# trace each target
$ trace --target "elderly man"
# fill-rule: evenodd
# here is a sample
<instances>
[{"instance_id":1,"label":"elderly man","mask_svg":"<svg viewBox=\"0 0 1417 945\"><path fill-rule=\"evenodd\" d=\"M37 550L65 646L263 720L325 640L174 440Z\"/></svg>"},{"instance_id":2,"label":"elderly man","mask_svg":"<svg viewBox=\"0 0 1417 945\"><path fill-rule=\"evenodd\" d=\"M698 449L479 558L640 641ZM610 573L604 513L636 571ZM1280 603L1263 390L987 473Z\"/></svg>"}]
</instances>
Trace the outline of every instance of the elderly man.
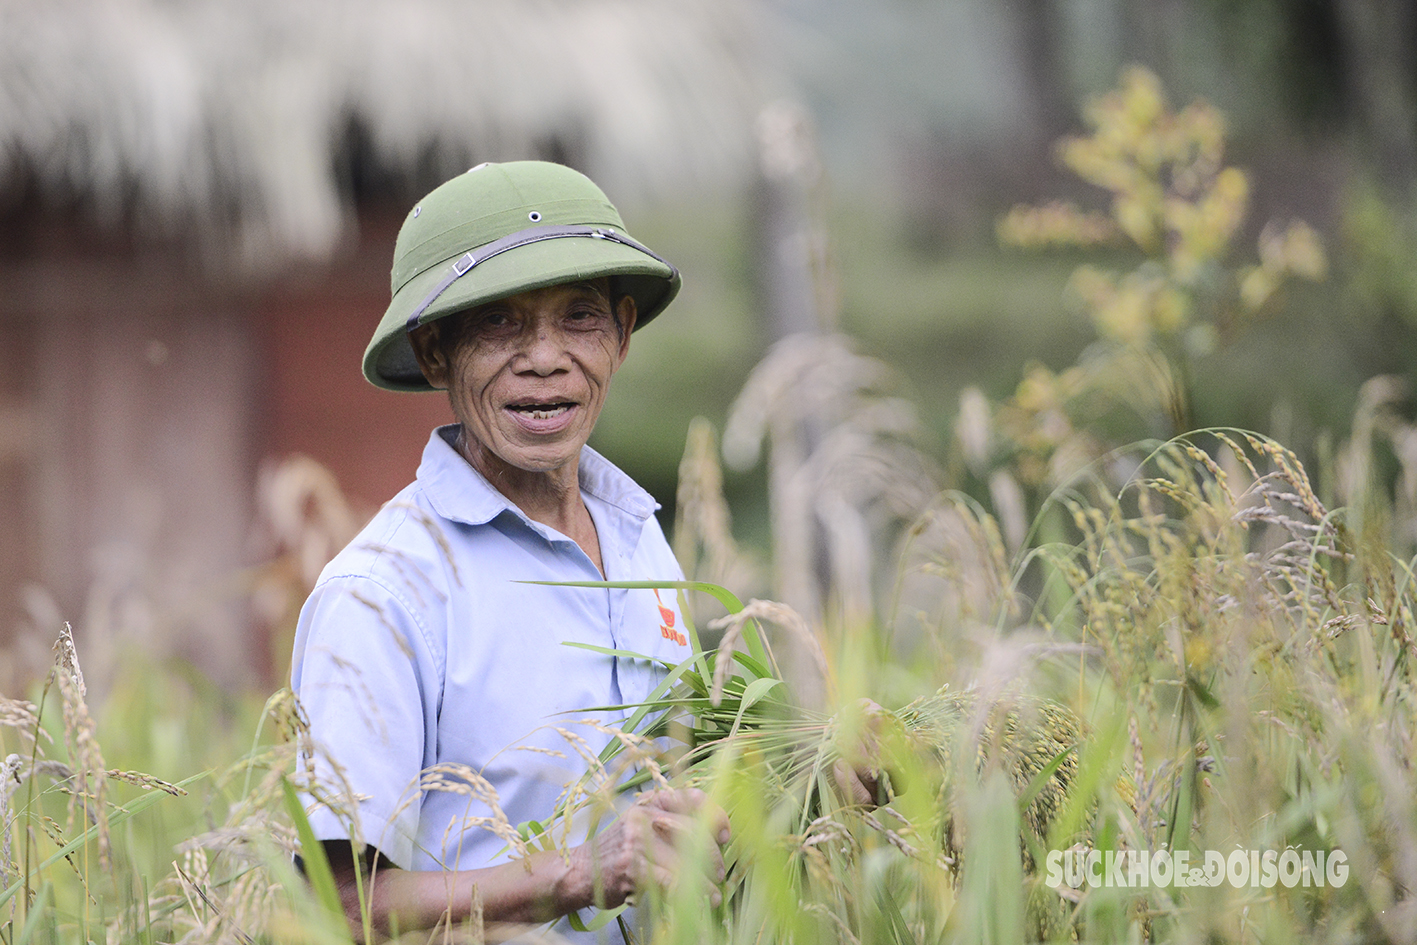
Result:
<instances>
[{"instance_id":1,"label":"elderly man","mask_svg":"<svg viewBox=\"0 0 1417 945\"><path fill-rule=\"evenodd\" d=\"M467 916L476 892L486 921L541 923L593 904L612 908L646 885L675 879L693 816L707 815L714 841L728 842L728 822L691 790L648 794L566 857L554 852L512 857L505 826L550 818L564 792L586 769L577 747L597 752L610 736L587 721L586 709L643 702L661 677L655 663L564 645L576 642L678 662L689 655L670 594L528 583L680 579L680 572L653 514L657 503L628 477L586 445L634 331L659 314L680 288L678 270L626 234L616 209L590 180L566 167L537 161L481 165L434 190L409 213L396 242L391 303L366 352L363 371L372 384L394 390L446 389L457 423L432 433L414 482L397 495L324 570L298 621L292 676L321 753L309 772L346 804L315 805L310 821L330 855L352 921L358 921L354 850L377 868L368 898L376 928L409 928ZM722 878L721 852L715 846L702 855L712 879Z\"/></svg>"}]
</instances>

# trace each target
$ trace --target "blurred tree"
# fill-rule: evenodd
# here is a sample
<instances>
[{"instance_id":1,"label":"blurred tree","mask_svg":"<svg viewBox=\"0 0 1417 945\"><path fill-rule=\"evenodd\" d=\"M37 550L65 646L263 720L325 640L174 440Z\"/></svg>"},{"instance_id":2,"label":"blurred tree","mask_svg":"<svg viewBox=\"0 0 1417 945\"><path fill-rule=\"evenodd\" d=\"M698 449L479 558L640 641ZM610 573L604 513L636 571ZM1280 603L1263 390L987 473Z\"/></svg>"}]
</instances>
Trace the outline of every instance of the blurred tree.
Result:
<instances>
[{"instance_id":1,"label":"blurred tree","mask_svg":"<svg viewBox=\"0 0 1417 945\"><path fill-rule=\"evenodd\" d=\"M833 328L837 316L833 272L829 257L825 221L825 177L816 142L816 135L811 113L799 102L783 99L769 104L758 114L757 125L759 174L754 211L758 245L757 260L759 296L768 334L773 342L793 334L814 333Z\"/></svg>"},{"instance_id":2,"label":"blurred tree","mask_svg":"<svg viewBox=\"0 0 1417 945\"><path fill-rule=\"evenodd\" d=\"M1188 6L1215 15L1225 49L1257 77L1271 76L1286 118L1309 130L1346 133L1356 139L1358 159L1389 189L1406 190L1417 173L1417 7L1408 0L1210 0L1199 5L1192 0L1129 0L1134 47L1165 76L1174 80L1160 34L1163 27L1174 42L1194 33L1194 29L1179 29L1179 8Z\"/></svg>"},{"instance_id":3,"label":"blurred tree","mask_svg":"<svg viewBox=\"0 0 1417 945\"><path fill-rule=\"evenodd\" d=\"M1333 0L1249 0L1245 3L1218 3L1224 35L1233 37L1233 51L1261 57L1255 66L1274 76L1283 91L1288 118L1306 129L1336 128L1342 124L1347 110L1344 103L1342 32Z\"/></svg>"},{"instance_id":4,"label":"blurred tree","mask_svg":"<svg viewBox=\"0 0 1417 945\"><path fill-rule=\"evenodd\" d=\"M1373 171L1388 188L1408 190L1417 172L1417 98L1414 94L1414 84L1417 80L1417 49L1413 49L1417 32L1417 8L1408 0L1333 0L1341 32L1347 96L1351 102L1360 142L1367 144Z\"/></svg>"},{"instance_id":5,"label":"blurred tree","mask_svg":"<svg viewBox=\"0 0 1417 945\"><path fill-rule=\"evenodd\" d=\"M1034 136L1041 142L1052 141L1067 131L1074 113L1074 107L1063 61L1066 52L1063 46L1062 21L1056 0L1005 0L1001 7L1008 18L1016 39L1027 98L1035 112L1030 126Z\"/></svg>"}]
</instances>

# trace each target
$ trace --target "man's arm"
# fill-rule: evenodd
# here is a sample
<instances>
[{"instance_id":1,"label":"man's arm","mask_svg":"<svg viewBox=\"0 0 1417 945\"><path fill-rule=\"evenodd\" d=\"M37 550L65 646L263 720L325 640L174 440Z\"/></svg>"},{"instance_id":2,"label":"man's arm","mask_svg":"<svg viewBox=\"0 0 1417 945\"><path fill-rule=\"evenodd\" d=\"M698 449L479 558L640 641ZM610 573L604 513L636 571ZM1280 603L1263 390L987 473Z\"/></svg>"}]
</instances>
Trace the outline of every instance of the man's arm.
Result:
<instances>
[{"instance_id":1,"label":"man's arm","mask_svg":"<svg viewBox=\"0 0 1417 945\"><path fill-rule=\"evenodd\" d=\"M634 892L654 884L666 889L678 879L682 863L693 855L688 848L697 817L705 816L712 841L703 858L708 882L719 883L725 878L721 848L731 836L724 812L709 808L701 791L686 789L650 793L630 808L607 829L565 857L555 851L543 851L518 860L486 868L453 872L400 870L385 860L375 870L363 869L372 927L380 934L432 926L445 919L455 924L469 918L475 886L481 901L483 921L489 924L541 924L593 904L613 909ZM326 845L347 918L358 935L362 930L359 891L351 847L344 843ZM721 900L721 894L714 888L709 897L716 906Z\"/></svg>"}]
</instances>

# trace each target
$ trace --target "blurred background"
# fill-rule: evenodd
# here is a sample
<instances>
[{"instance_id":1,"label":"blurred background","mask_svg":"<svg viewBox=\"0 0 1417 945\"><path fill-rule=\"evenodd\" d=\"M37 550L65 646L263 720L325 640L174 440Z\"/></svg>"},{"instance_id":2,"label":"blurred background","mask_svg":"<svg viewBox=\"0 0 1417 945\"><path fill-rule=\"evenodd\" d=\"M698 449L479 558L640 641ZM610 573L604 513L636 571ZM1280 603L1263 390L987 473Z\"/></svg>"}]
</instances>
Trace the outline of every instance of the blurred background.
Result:
<instances>
[{"instance_id":1,"label":"blurred background","mask_svg":"<svg viewBox=\"0 0 1417 945\"><path fill-rule=\"evenodd\" d=\"M1222 113L1223 164L1244 170L1244 198L1207 265L1217 272L1301 272L1236 319L1183 314L1173 336L1184 403L1119 419L1111 408L1057 414L1107 444L1220 424L1268 432L1323 468L1380 400L1390 429L1404 416L1417 346L1417 15L1405 0L436 0L3 0L0 9L0 536L0 687L41 672L62 620L99 665L132 644L190 662L231 688L274 684L283 676L289 614L322 561L413 475L430 428L449 417L443 397L381 393L360 377L360 355L387 302L392 243L408 207L431 187L481 161L538 157L584 169L617 203L632 233L682 267L686 287L669 315L638 335L593 442L658 497L673 528L680 457L694 416L721 428L754 369L782 338L833 338L874 371L866 385L902 405L928 490L959 487L1002 509L1014 494L990 470L1029 451L1025 436L980 446L979 419L1031 416L1109 336L1077 267L1087 259L1148 273L1145 240L1044 247L999 224L1014 206L1064 199L1125 221L1124 205L1060 161L1059 138L1107 127L1092 103L1141 65L1176 112L1200 98ZM733 427L725 488L745 555L772 556L774 510L750 417ZM837 349L799 349L798 373L781 366L779 388L747 387L760 412L786 411ZM1322 251L1308 268L1264 255L1294 219L1310 226ZM1402 438L1390 436L1388 476L1405 469Z\"/></svg>"}]
</instances>

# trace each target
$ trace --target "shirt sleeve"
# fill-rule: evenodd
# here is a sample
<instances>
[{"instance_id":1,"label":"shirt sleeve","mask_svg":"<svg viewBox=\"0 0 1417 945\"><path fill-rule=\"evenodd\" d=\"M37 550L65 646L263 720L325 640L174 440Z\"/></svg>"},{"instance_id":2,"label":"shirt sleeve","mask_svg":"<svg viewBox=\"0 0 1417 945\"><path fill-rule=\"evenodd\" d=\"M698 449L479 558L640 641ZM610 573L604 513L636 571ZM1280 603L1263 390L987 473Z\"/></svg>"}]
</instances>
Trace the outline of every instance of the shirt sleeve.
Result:
<instances>
[{"instance_id":1,"label":"shirt sleeve","mask_svg":"<svg viewBox=\"0 0 1417 945\"><path fill-rule=\"evenodd\" d=\"M314 753L301 763L301 772L309 789L306 800L315 837L321 840L349 839L374 846L399 867L411 868L418 832L421 771L429 765L428 734L435 731L442 670L415 609L394 590L367 576L334 576L320 583L302 608L297 628L292 667L292 687L308 718Z\"/></svg>"}]
</instances>

